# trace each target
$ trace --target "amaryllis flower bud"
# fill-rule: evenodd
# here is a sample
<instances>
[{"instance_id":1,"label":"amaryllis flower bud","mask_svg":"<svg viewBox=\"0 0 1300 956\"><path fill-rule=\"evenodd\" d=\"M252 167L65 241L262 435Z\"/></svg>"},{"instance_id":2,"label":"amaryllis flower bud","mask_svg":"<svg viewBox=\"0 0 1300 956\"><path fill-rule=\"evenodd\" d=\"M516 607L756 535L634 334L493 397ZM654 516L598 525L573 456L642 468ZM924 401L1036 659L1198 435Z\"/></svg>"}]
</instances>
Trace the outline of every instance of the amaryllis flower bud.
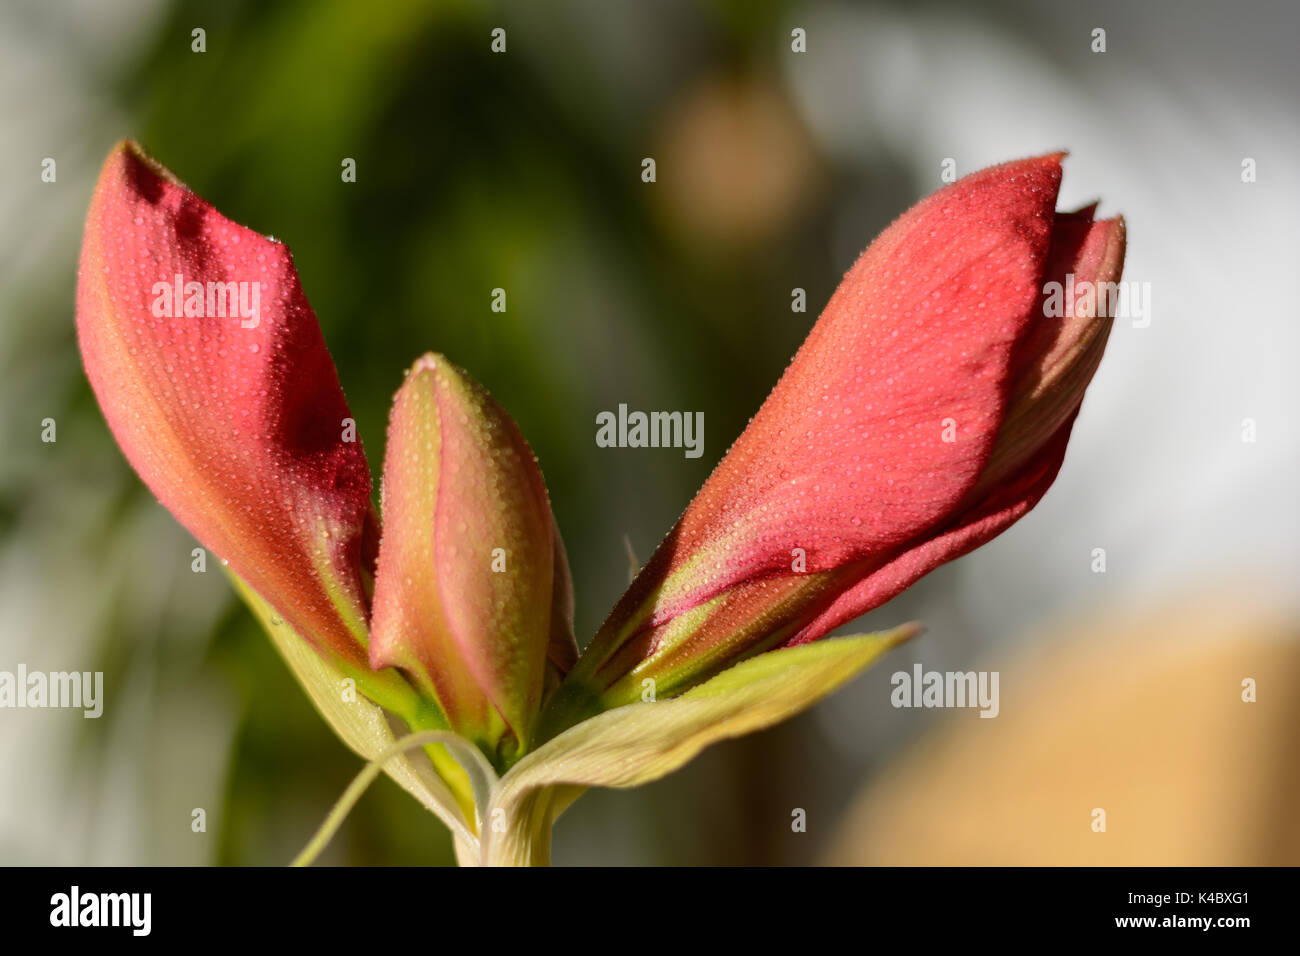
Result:
<instances>
[{"instance_id":1,"label":"amaryllis flower bud","mask_svg":"<svg viewBox=\"0 0 1300 956\"><path fill-rule=\"evenodd\" d=\"M1030 510L1051 484L1061 464L1072 424L1109 332L1108 297L1085 294L1090 287L1119 281L1124 249L1123 220L1092 221L1091 211L1056 214L1061 154L999 165L968 176L917 204L883 232L850 270L779 383L604 624L555 700L556 729L583 714L638 699L651 679L658 696L671 695L758 651L811 641L894 596L928 571L988 541ZM1075 297L1062 318L1045 313L1045 286L1070 274Z\"/></svg>"},{"instance_id":2,"label":"amaryllis flower bud","mask_svg":"<svg viewBox=\"0 0 1300 956\"><path fill-rule=\"evenodd\" d=\"M542 700L549 655L561 675L577 656L572 630L572 594L569 573L543 480L531 450L509 415L466 373L437 355L426 355L415 364L397 395L392 409L382 491L384 524L375 594L370 651L374 667L399 666L440 703L452 729L505 758L524 749Z\"/></svg>"},{"instance_id":3,"label":"amaryllis flower bud","mask_svg":"<svg viewBox=\"0 0 1300 956\"><path fill-rule=\"evenodd\" d=\"M132 143L124 141L113 150L105 164L86 220L77 301L78 336L87 375L114 436L132 465L163 504L294 629L332 662L359 676L369 675L366 641L367 603L365 577L378 543L369 470L331 358L286 246L228 220Z\"/></svg>"}]
</instances>

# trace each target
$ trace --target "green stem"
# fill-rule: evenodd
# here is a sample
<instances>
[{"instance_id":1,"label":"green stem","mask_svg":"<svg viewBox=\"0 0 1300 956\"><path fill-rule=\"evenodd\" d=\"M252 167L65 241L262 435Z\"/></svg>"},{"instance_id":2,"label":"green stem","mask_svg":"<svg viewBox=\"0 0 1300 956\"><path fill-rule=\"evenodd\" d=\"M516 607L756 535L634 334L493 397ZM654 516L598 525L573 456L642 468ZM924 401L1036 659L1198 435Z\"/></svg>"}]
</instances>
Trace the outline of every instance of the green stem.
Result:
<instances>
[{"instance_id":1,"label":"green stem","mask_svg":"<svg viewBox=\"0 0 1300 956\"><path fill-rule=\"evenodd\" d=\"M365 766L350 784L311 839L290 865L297 867L310 865L322 852L371 783L379 776L387 762L414 748L435 744L454 744L461 739L449 732L440 730L414 732L399 739ZM477 845L477 838L462 824L457 828L453 828L453 834L458 840L470 845Z\"/></svg>"}]
</instances>

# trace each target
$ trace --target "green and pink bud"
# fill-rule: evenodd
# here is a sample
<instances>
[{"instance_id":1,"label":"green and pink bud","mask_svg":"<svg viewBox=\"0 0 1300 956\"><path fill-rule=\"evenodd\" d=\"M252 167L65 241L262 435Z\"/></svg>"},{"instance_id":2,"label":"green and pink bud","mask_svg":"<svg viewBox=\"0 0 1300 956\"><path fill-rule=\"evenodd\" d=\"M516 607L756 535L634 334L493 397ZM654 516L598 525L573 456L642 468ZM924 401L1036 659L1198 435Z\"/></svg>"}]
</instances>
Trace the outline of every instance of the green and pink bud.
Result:
<instances>
[{"instance_id":1,"label":"green and pink bud","mask_svg":"<svg viewBox=\"0 0 1300 956\"><path fill-rule=\"evenodd\" d=\"M453 729L479 744L488 753L508 756L526 745L547 684L548 656L553 674L564 674L577 656L572 630L572 591L567 564L543 481L532 452L513 421L479 385L441 356L426 355L414 365L393 403L381 498L385 529L380 551L370 651L374 667L398 666L439 703Z\"/></svg>"}]
</instances>

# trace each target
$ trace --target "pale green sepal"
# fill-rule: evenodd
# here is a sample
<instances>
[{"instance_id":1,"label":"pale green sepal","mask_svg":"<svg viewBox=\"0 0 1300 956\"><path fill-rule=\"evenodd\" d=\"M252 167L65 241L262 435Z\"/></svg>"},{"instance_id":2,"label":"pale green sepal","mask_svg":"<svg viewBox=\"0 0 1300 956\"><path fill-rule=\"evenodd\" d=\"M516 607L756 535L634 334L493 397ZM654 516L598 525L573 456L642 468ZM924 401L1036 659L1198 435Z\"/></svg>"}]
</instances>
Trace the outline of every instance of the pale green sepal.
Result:
<instances>
[{"instance_id":1,"label":"pale green sepal","mask_svg":"<svg viewBox=\"0 0 1300 956\"><path fill-rule=\"evenodd\" d=\"M398 740L384 709L360 694L351 702L344 700L341 691L346 675L328 663L278 615L263 599L235 574L229 573L238 591L263 626L283 658L322 716L344 743L368 762L377 759ZM387 761L382 769L455 833L467 831L472 840L475 827L462 810L463 804L430 762L427 754L418 751L404 753Z\"/></svg>"},{"instance_id":2,"label":"pale green sepal","mask_svg":"<svg viewBox=\"0 0 1300 956\"><path fill-rule=\"evenodd\" d=\"M587 786L629 788L653 781L683 766L710 744L768 727L799 713L844 684L888 650L920 632L920 625L908 624L887 632L831 639L763 653L731 667L679 697L655 702L638 702L596 715L570 728L520 760L499 782L487 818L496 824L483 827L481 857L485 863L499 865L536 865L548 861L550 824Z\"/></svg>"}]
</instances>

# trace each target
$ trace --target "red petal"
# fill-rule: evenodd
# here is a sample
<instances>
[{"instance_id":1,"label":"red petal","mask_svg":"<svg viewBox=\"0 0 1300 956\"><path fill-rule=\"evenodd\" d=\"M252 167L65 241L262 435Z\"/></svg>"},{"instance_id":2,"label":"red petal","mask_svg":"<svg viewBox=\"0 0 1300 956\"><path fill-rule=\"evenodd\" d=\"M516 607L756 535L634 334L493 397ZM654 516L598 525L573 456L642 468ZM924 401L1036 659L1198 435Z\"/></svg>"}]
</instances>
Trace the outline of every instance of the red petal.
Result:
<instances>
[{"instance_id":1,"label":"red petal","mask_svg":"<svg viewBox=\"0 0 1300 956\"><path fill-rule=\"evenodd\" d=\"M363 663L367 611L361 574L361 538L371 512L369 472L360 442L342 440L350 413L316 319L304 295L287 248L226 219L130 142L115 147L104 166L87 219L79 276L77 328L85 369L113 434L137 473L177 519L290 622L300 635L355 663ZM175 275L204 284L203 309L208 312L207 282L247 283L245 303L252 307L255 282L259 316L253 317L160 317L163 295L154 284L173 285Z\"/></svg>"},{"instance_id":2,"label":"red petal","mask_svg":"<svg viewBox=\"0 0 1300 956\"><path fill-rule=\"evenodd\" d=\"M810 572L834 568L893 546L941 520L960 501L979 476L999 429L1013 348L1032 317L1049 242L1061 170L1057 156L1003 165L972 175L919 203L874 241L846 277L768 400L685 512L675 552L687 556L702 548L723 565L686 594L672 596L688 604L743 580L789 569L792 548L805 548ZM956 422L956 442L943 441L944 419Z\"/></svg>"},{"instance_id":3,"label":"red petal","mask_svg":"<svg viewBox=\"0 0 1300 956\"><path fill-rule=\"evenodd\" d=\"M1108 313L1099 312L1097 299L1083 297L1083 288L1101 289L1119 282L1125 253L1125 225L1122 218L1092 222L1071 217L1058 220L1054 226L1052 248L1045 267L1044 296L1033 323L1018 348L1006 415L993 453L970 497L975 501L1021 466L1077 409L1103 355L1113 321ZM1054 284L1061 294L1073 284L1074 299L1068 315L1048 315L1046 290Z\"/></svg>"},{"instance_id":4,"label":"red petal","mask_svg":"<svg viewBox=\"0 0 1300 956\"><path fill-rule=\"evenodd\" d=\"M1085 310L1063 320L1045 317L1043 280L1073 275L1077 282L1118 282L1124 251L1122 220L1094 222L1095 205L1057 216L1054 210L1062 157L1053 155L982 170L921 202L887 229L854 265L776 388L611 614L548 708L547 727L559 727L597 708L633 701L643 680L653 678L659 693L674 694L742 657L782 644L810 641L894 596L928 571L985 543L1030 510L1050 486L1062 462L1073 419L1104 348L1110 320Z\"/></svg>"},{"instance_id":5,"label":"red petal","mask_svg":"<svg viewBox=\"0 0 1300 956\"><path fill-rule=\"evenodd\" d=\"M995 537L1032 509L1051 486L1062 464L1077 407L1051 439L1014 479L998 488L988 500L950 526L892 555L831 603L787 643L791 645L806 643L828 634L833 629L884 603L939 566L966 554Z\"/></svg>"},{"instance_id":6,"label":"red petal","mask_svg":"<svg viewBox=\"0 0 1300 956\"><path fill-rule=\"evenodd\" d=\"M740 583L789 572L793 548L805 549L808 573L831 569L893 549L944 520L971 490L990 454L1001 422L1014 347L1035 312L1061 174L1059 154L1006 164L973 174L920 202L882 233L851 269L773 392L701 490L599 634L591 652L602 660L626 634L620 628L653 601L653 621L662 621ZM956 441L944 442L944 419L956 422Z\"/></svg>"}]
</instances>

